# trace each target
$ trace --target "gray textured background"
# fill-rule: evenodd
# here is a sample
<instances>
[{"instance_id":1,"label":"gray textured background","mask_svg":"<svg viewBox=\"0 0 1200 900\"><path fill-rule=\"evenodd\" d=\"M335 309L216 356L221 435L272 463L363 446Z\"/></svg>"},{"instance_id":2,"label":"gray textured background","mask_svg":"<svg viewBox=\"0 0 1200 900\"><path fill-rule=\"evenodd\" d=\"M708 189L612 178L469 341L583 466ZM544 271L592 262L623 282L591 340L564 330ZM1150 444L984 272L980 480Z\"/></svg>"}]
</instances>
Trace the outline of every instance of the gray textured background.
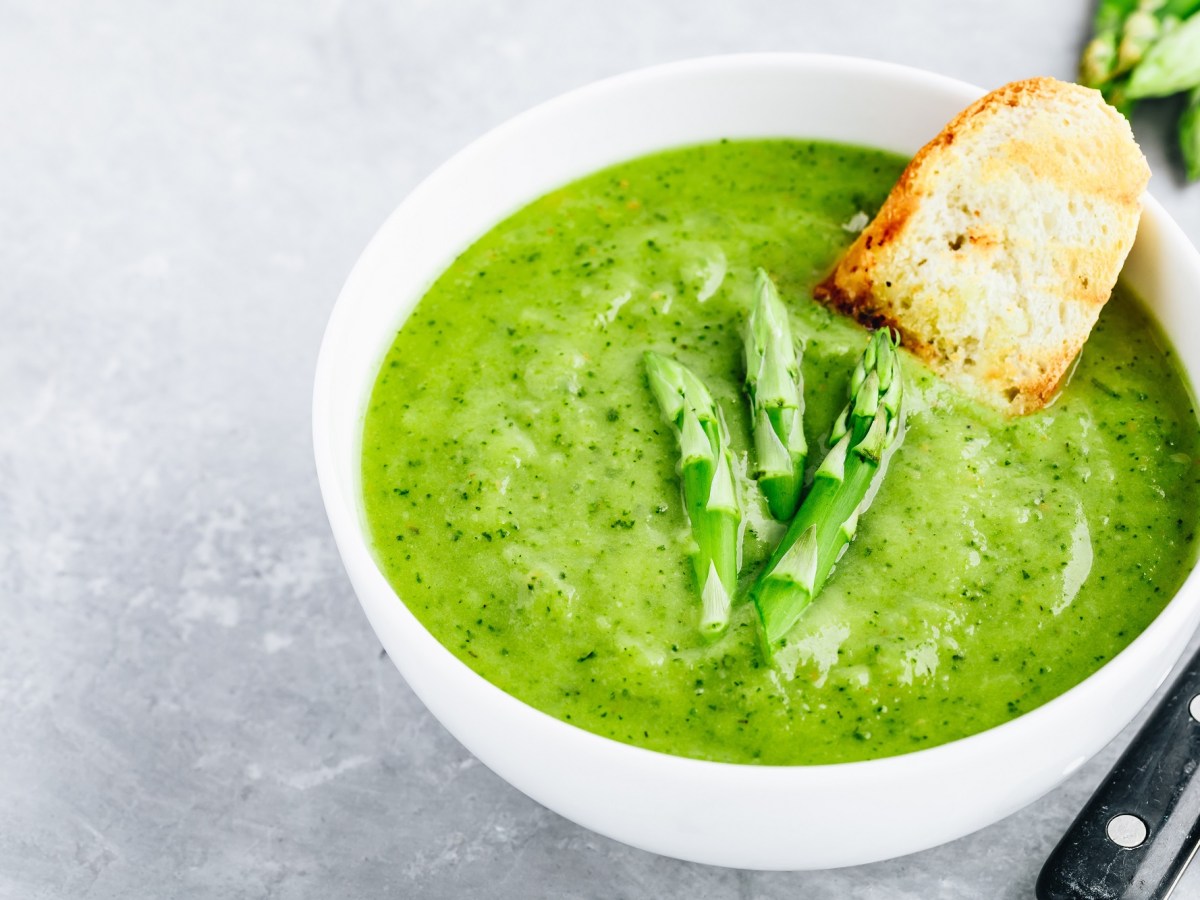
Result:
<instances>
[{"instance_id":1,"label":"gray textured background","mask_svg":"<svg viewBox=\"0 0 1200 900\"><path fill-rule=\"evenodd\" d=\"M486 129L532 104L599 77L674 58L743 50L809 50L863 55L912 64L989 86L1036 73L1071 77L1090 11L1088 2L838 2L442 2L119 4L0 2L0 664L0 898L365 897L994 898L1029 898L1039 864L1130 734L1126 734L1054 793L1002 823L951 845L889 863L825 873L759 874L713 869L654 857L588 833L527 800L477 763L425 712L385 657L360 611L333 548L316 488L308 434L311 375L324 320L358 251L397 202L440 161ZM1138 117L1137 132L1156 172L1152 189L1200 242L1200 187L1184 188L1173 173L1168 119L1165 109ZM1200 897L1200 876L1190 876L1179 896Z\"/></svg>"}]
</instances>

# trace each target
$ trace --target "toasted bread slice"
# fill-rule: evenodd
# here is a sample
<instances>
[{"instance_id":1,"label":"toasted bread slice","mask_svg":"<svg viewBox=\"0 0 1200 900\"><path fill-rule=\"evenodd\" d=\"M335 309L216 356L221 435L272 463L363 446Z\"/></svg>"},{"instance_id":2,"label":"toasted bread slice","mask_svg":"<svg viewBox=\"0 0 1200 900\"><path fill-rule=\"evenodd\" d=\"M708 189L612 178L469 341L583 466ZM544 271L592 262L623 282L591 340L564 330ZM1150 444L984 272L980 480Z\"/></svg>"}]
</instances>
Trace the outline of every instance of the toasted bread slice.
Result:
<instances>
[{"instance_id":1,"label":"toasted bread slice","mask_svg":"<svg viewBox=\"0 0 1200 900\"><path fill-rule=\"evenodd\" d=\"M1124 117L1104 102L1099 92L1050 78L1036 78L1003 86L969 106L913 158L879 212L816 291L817 297L873 327L886 324L899 329L905 345L970 396L1015 415L1044 407L1084 343L1110 293L1135 236L1149 170Z\"/></svg>"}]
</instances>

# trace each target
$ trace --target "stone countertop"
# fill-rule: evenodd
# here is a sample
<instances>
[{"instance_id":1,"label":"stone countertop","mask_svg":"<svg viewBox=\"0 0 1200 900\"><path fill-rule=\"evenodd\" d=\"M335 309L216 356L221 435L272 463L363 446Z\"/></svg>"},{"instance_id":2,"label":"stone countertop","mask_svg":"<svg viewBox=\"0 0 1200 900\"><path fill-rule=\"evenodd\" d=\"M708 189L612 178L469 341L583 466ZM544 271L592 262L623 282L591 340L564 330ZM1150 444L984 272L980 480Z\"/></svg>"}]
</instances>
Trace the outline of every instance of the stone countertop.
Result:
<instances>
[{"instance_id":1,"label":"stone countertop","mask_svg":"<svg viewBox=\"0 0 1200 900\"><path fill-rule=\"evenodd\" d=\"M763 874L716 869L653 856L587 832L524 797L478 763L426 712L385 657L358 606L333 547L315 482L309 434L310 383L323 324L352 261L385 216L428 171L475 136L530 105L597 78L662 61L723 52L782 49L853 54L907 63L988 86L1037 73L1070 78L1091 15L1087 0L942 3L937 0L716 3L630 0L586 3L403 0L269 4L56 3L0 2L0 415L0 896L7 898L255 897L738 898L1028 898L1043 859L1131 734L1127 732L1054 792L1003 822L952 844L891 862L832 872ZM1134 126L1156 173L1152 188L1196 243L1200 241L1200 186L1182 186L1166 107L1140 113ZM1178 896L1200 896L1200 876L1191 875Z\"/></svg>"}]
</instances>

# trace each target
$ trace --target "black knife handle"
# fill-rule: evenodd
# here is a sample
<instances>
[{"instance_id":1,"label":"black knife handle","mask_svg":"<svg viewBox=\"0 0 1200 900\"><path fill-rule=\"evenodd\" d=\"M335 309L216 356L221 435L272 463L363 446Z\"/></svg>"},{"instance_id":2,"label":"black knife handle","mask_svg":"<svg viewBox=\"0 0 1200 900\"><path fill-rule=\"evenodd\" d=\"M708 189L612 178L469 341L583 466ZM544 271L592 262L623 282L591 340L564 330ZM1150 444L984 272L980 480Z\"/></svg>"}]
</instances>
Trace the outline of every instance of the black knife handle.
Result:
<instances>
[{"instance_id":1,"label":"black knife handle","mask_svg":"<svg viewBox=\"0 0 1200 900\"><path fill-rule=\"evenodd\" d=\"M1192 659L1056 847L1042 869L1035 889L1038 900L1162 900L1169 895L1200 844L1200 778L1196 777L1200 756L1200 651Z\"/></svg>"}]
</instances>

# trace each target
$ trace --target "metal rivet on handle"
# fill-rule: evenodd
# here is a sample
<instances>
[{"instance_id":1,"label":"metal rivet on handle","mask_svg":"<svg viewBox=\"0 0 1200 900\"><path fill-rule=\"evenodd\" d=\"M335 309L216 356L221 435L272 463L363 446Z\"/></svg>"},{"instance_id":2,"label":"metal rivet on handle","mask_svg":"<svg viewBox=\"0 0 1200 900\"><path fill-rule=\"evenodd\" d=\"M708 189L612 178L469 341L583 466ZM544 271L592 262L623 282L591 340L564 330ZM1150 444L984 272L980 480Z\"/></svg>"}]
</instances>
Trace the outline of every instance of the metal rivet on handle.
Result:
<instances>
[{"instance_id":1,"label":"metal rivet on handle","mask_svg":"<svg viewBox=\"0 0 1200 900\"><path fill-rule=\"evenodd\" d=\"M1190 700L1188 707L1189 714L1194 721L1200 722L1200 695L1196 695Z\"/></svg>"},{"instance_id":2,"label":"metal rivet on handle","mask_svg":"<svg viewBox=\"0 0 1200 900\"><path fill-rule=\"evenodd\" d=\"M1106 831L1109 839L1118 845L1127 848L1133 848L1142 844L1146 839L1148 834L1147 827L1141 819L1131 814L1122 814L1114 817L1109 821Z\"/></svg>"}]
</instances>

